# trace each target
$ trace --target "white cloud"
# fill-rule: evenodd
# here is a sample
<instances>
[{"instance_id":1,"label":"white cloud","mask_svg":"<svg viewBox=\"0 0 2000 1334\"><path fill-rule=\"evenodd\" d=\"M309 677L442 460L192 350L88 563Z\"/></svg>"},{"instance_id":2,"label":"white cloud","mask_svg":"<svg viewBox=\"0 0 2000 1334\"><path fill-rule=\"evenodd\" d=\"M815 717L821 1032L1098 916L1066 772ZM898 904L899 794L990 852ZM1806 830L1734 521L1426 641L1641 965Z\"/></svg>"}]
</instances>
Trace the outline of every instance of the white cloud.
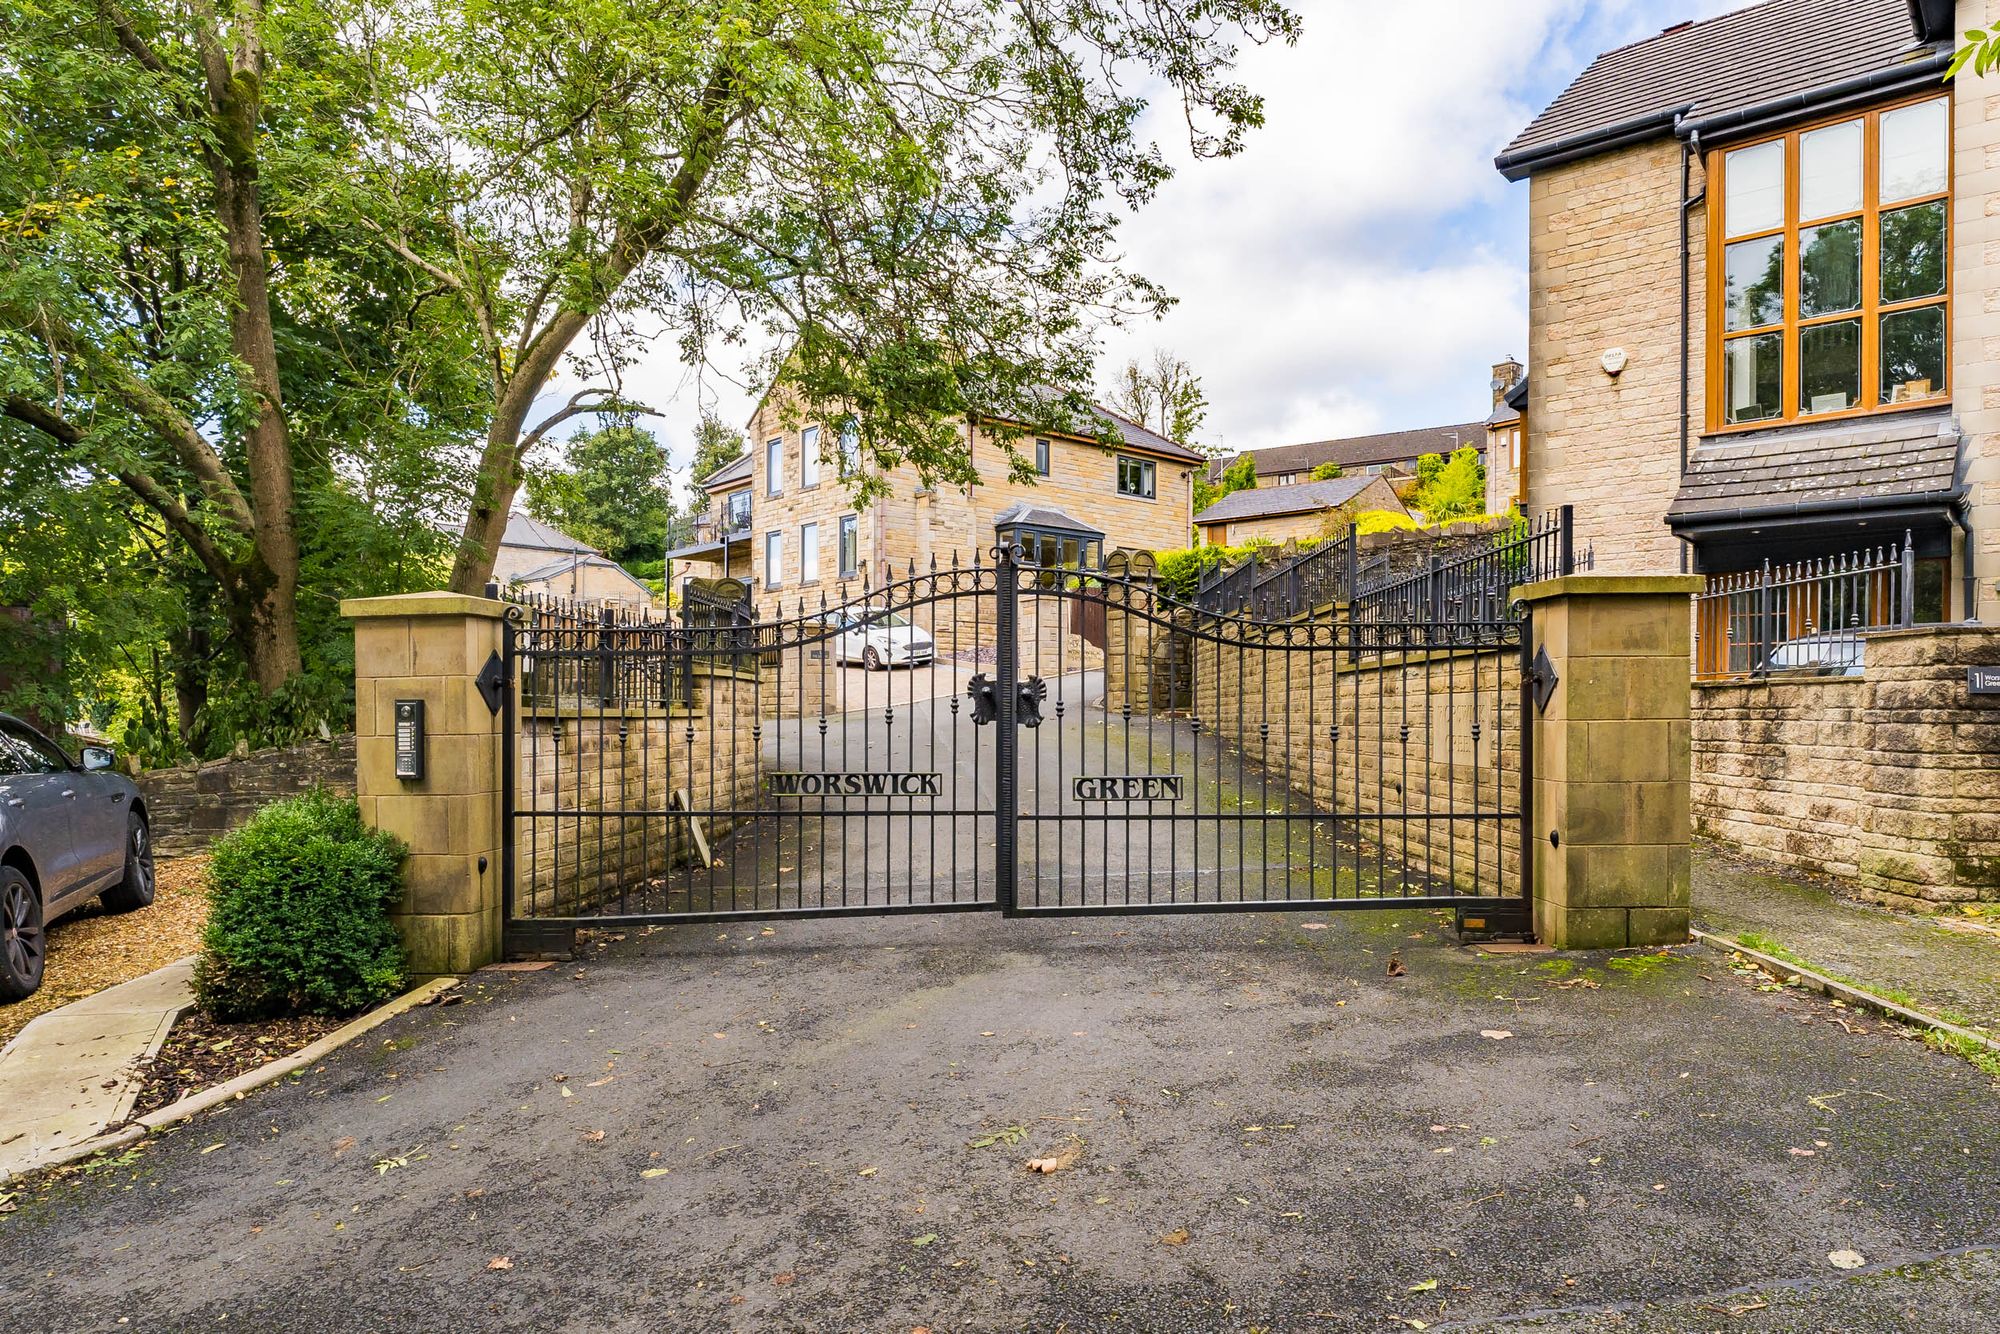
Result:
<instances>
[{"instance_id":1,"label":"white cloud","mask_svg":"<svg viewBox=\"0 0 2000 1334\"><path fill-rule=\"evenodd\" d=\"M1486 412L1488 367L1504 355L1526 356L1526 186L1510 186L1492 168L1492 155L1597 52L1676 22L1740 6L1741 0L1437 0L1423 7L1344 0L1295 0L1306 26L1298 46L1244 49L1240 79L1266 96L1267 122L1237 159L1187 163L1178 105L1156 105L1146 129L1171 150L1181 145L1181 173L1123 231L1127 261L1180 299L1164 321L1107 333L1101 383L1128 356L1146 357L1154 345L1172 347L1202 375L1211 406L1205 438L1236 448L1472 419ZM663 339L627 376L628 389L665 413L659 427L680 466L703 403L740 425L754 406L755 388L737 384L745 357L726 353L699 378L677 362L673 340Z\"/></svg>"}]
</instances>

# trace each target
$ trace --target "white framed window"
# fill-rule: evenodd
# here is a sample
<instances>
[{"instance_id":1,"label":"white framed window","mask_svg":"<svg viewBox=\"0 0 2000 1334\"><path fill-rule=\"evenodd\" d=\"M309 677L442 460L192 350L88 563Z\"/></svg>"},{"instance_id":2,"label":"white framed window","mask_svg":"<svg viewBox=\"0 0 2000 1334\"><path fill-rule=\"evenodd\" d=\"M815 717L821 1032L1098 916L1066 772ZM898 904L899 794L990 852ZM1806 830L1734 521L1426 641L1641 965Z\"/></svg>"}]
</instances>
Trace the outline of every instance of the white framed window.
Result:
<instances>
[{"instance_id":1,"label":"white framed window","mask_svg":"<svg viewBox=\"0 0 2000 1334\"><path fill-rule=\"evenodd\" d=\"M1153 461L1120 455L1116 461L1118 493L1130 497L1150 499L1155 498L1156 466Z\"/></svg>"},{"instance_id":2,"label":"white framed window","mask_svg":"<svg viewBox=\"0 0 2000 1334\"><path fill-rule=\"evenodd\" d=\"M783 489L783 438L771 438L766 445L766 463L767 495L775 496L781 494Z\"/></svg>"},{"instance_id":3,"label":"white framed window","mask_svg":"<svg viewBox=\"0 0 2000 1334\"><path fill-rule=\"evenodd\" d=\"M766 588L776 588L782 585L783 566L782 533L776 530L767 532L765 540L764 569L764 582Z\"/></svg>"},{"instance_id":4,"label":"white framed window","mask_svg":"<svg viewBox=\"0 0 2000 1334\"><path fill-rule=\"evenodd\" d=\"M802 583L817 583L819 576L819 525L816 521L802 525L801 534L800 578Z\"/></svg>"},{"instance_id":5,"label":"white framed window","mask_svg":"<svg viewBox=\"0 0 2000 1334\"><path fill-rule=\"evenodd\" d=\"M858 516L849 513L838 520L838 554L839 573L842 578L852 577L858 573Z\"/></svg>"},{"instance_id":6,"label":"white framed window","mask_svg":"<svg viewBox=\"0 0 2000 1334\"><path fill-rule=\"evenodd\" d=\"M1034 443L1035 447L1035 471L1042 476L1051 476L1051 444L1049 440L1044 438L1037 438Z\"/></svg>"},{"instance_id":7,"label":"white framed window","mask_svg":"<svg viewBox=\"0 0 2000 1334\"><path fill-rule=\"evenodd\" d=\"M820 462L819 451L820 427L808 426L801 431L801 487L808 488L817 486L820 479Z\"/></svg>"},{"instance_id":8,"label":"white framed window","mask_svg":"<svg viewBox=\"0 0 2000 1334\"><path fill-rule=\"evenodd\" d=\"M839 475L844 480L853 476L858 468L860 441L858 426L851 420L842 425L838 438Z\"/></svg>"}]
</instances>

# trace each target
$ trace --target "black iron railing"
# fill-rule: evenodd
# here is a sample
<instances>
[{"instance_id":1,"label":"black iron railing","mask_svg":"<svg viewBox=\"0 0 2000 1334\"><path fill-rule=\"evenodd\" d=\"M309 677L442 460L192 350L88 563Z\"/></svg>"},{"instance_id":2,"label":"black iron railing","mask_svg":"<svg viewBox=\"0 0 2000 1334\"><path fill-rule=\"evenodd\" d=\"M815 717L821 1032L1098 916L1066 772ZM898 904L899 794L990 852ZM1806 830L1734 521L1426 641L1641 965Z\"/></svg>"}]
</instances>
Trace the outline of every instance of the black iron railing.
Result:
<instances>
[{"instance_id":1,"label":"black iron railing","mask_svg":"<svg viewBox=\"0 0 2000 1334\"><path fill-rule=\"evenodd\" d=\"M1589 568L1590 553L1575 550L1573 507L1564 506L1531 519L1526 518L1453 555L1430 555L1422 568L1385 578L1360 571L1349 617L1357 624L1477 624L1509 619L1513 588Z\"/></svg>"},{"instance_id":2,"label":"black iron railing","mask_svg":"<svg viewBox=\"0 0 2000 1334\"><path fill-rule=\"evenodd\" d=\"M1782 672L1846 675L1859 674L1865 663L1864 632L1914 625L1918 614L1917 565L1911 533L1900 542L1833 556L1708 576L1705 590L1696 596L1694 677L1704 680L1756 677Z\"/></svg>"},{"instance_id":3,"label":"black iron railing","mask_svg":"<svg viewBox=\"0 0 2000 1334\"><path fill-rule=\"evenodd\" d=\"M1192 600L1195 606L1210 613L1251 616L1266 621L1287 620L1347 599L1354 584L1356 539L1352 524L1343 535L1321 541L1306 551L1253 549L1238 565L1209 571L1198 585Z\"/></svg>"}]
</instances>

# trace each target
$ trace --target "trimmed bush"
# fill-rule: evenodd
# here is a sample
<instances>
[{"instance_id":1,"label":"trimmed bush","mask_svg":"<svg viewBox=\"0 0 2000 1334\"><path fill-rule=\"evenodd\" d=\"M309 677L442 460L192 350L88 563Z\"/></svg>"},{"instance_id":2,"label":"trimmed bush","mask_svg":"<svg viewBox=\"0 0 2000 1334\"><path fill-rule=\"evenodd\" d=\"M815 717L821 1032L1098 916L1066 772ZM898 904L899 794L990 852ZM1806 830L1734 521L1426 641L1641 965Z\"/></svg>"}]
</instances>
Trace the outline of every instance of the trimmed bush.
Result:
<instances>
[{"instance_id":1,"label":"trimmed bush","mask_svg":"<svg viewBox=\"0 0 2000 1334\"><path fill-rule=\"evenodd\" d=\"M401 866L407 849L395 837L364 826L355 801L318 790L270 804L216 844L207 871L210 914L194 976L196 1000L207 1013L226 1023L300 1013L340 1015L356 1012L401 992L406 982L406 956L389 914L403 894Z\"/></svg>"}]
</instances>

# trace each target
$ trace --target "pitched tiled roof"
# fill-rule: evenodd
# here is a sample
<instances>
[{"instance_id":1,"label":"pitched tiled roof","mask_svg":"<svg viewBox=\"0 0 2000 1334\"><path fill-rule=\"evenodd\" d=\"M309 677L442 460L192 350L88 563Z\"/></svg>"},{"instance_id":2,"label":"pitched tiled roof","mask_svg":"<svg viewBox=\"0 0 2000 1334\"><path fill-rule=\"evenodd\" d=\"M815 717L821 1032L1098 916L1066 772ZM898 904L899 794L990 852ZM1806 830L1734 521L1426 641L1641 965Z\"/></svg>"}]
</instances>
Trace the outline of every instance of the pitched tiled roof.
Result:
<instances>
[{"instance_id":1,"label":"pitched tiled roof","mask_svg":"<svg viewBox=\"0 0 2000 1334\"><path fill-rule=\"evenodd\" d=\"M1092 408L1106 418L1114 427L1126 446L1193 463L1206 463L1206 456L1178 442L1172 440L1100 404L1091 404Z\"/></svg>"},{"instance_id":2,"label":"pitched tiled roof","mask_svg":"<svg viewBox=\"0 0 2000 1334\"><path fill-rule=\"evenodd\" d=\"M511 512L500 545L556 552L577 552L598 554L594 549L554 527L522 512Z\"/></svg>"},{"instance_id":3,"label":"pitched tiled roof","mask_svg":"<svg viewBox=\"0 0 2000 1334\"><path fill-rule=\"evenodd\" d=\"M704 489L711 490L732 483L749 480L751 476L752 460L748 451L717 469L697 484Z\"/></svg>"},{"instance_id":4,"label":"pitched tiled roof","mask_svg":"<svg viewBox=\"0 0 2000 1334\"><path fill-rule=\"evenodd\" d=\"M1315 511L1337 507L1352 500L1363 490L1382 479L1365 475L1331 480L1238 490L1223 497L1195 516L1195 523L1204 524Z\"/></svg>"},{"instance_id":5,"label":"pitched tiled roof","mask_svg":"<svg viewBox=\"0 0 2000 1334\"><path fill-rule=\"evenodd\" d=\"M995 526L1015 525L1086 533L1104 537L1103 531L1079 520L1057 507L1025 500L1017 502L1000 513L994 521Z\"/></svg>"},{"instance_id":6,"label":"pitched tiled roof","mask_svg":"<svg viewBox=\"0 0 2000 1334\"><path fill-rule=\"evenodd\" d=\"M1679 25L1653 37L1601 54L1496 157L1496 166L1511 179L1520 179L1538 166L1670 133L1678 115L1713 129L1768 109L1804 108L1816 97L1844 88L1933 76L1948 52L1918 41L1910 0L1769 0L1701 22Z\"/></svg>"},{"instance_id":7,"label":"pitched tiled roof","mask_svg":"<svg viewBox=\"0 0 2000 1334\"><path fill-rule=\"evenodd\" d=\"M644 588L644 584L623 567L608 559L594 554L564 556L543 565L509 577L511 583L533 583L558 577L580 568L594 567L612 570L637 587Z\"/></svg>"},{"instance_id":8,"label":"pitched tiled roof","mask_svg":"<svg viewBox=\"0 0 2000 1334\"><path fill-rule=\"evenodd\" d=\"M1466 423L1304 443L1245 451L1256 460L1256 470L1261 477L1309 470L1330 461L1348 467L1407 462L1429 453L1448 453L1467 444L1484 451L1485 427L1483 422ZM1217 462L1211 472L1216 475L1245 455L1241 454Z\"/></svg>"},{"instance_id":9,"label":"pitched tiled roof","mask_svg":"<svg viewBox=\"0 0 2000 1334\"><path fill-rule=\"evenodd\" d=\"M1903 503L1957 499L1965 488L1959 473L1959 434L1950 416L1924 413L1869 422L1833 424L1817 430L1721 437L1702 442L1693 452L1679 492L1666 517L1670 526L1685 527L1742 519L1874 508Z\"/></svg>"},{"instance_id":10,"label":"pitched tiled roof","mask_svg":"<svg viewBox=\"0 0 2000 1334\"><path fill-rule=\"evenodd\" d=\"M1528 381L1525 375L1509 389L1486 420L1485 425L1491 427L1519 420L1527 404Z\"/></svg>"}]
</instances>

